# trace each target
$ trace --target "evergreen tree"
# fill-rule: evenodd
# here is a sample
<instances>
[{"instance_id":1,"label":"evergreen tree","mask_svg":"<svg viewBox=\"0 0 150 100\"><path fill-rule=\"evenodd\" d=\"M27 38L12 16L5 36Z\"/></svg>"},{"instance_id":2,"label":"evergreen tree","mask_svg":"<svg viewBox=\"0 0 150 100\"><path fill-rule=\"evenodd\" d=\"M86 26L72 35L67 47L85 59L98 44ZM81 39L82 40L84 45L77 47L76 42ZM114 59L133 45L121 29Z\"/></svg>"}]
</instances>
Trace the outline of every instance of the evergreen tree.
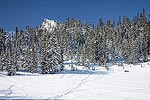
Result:
<instances>
[{"instance_id":1,"label":"evergreen tree","mask_svg":"<svg viewBox=\"0 0 150 100\"><path fill-rule=\"evenodd\" d=\"M146 17L144 9L143 10L142 14L141 12L140 21L140 30L141 44L141 49L142 59L144 62L148 61L148 38L147 40L148 36L149 32L148 34L147 22Z\"/></svg>"},{"instance_id":2,"label":"evergreen tree","mask_svg":"<svg viewBox=\"0 0 150 100\"><path fill-rule=\"evenodd\" d=\"M42 73L44 74L51 73L55 73L57 70L57 66L59 62L59 59L60 55L58 51L58 43L56 35L56 33L55 29L52 28L52 29L51 33L50 31L46 31L46 29L42 34L42 36L40 40L41 44L41 60L42 58L41 65Z\"/></svg>"},{"instance_id":3,"label":"evergreen tree","mask_svg":"<svg viewBox=\"0 0 150 100\"><path fill-rule=\"evenodd\" d=\"M65 25L58 22L57 21L57 26L55 30L56 34L56 36L58 44L57 43L58 47L57 48L60 55L60 57L58 57L59 62L60 66L60 70L63 71L64 69L64 53L66 45L66 38L67 38L65 34Z\"/></svg>"},{"instance_id":4,"label":"evergreen tree","mask_svg":"<svg viewBox=\"0 0 150 100\"><path fill-rule=\"evenodd\" d=\"M37 58L37 51L36 53L37 49L36 51L37 44L36 46L37 42L36 44L36 36L37 38L36 34L37 36L36 31L35 29L32 29L30 33L30 38L31 36L30 40L31 38L30 42L31 40L30 53L30 72L33 72L31 73L36 72L37 72L38 61Z\"/></svg>"},{"instance_id":5,"label":"evergreen tree","mask_svg":"<svg viewBox=\"0 0 150 100\"><path fill-rule=\"evenodd\" d=\"M130 64L131 62L131 55L130 57L131 53L131 45L132 47L131 39L131 35L130 37L131 33L130 27L131 27L130 21L128 17L124 17L123 20L122 26L123 30L122 37L123 35L123 39L122 43L123 41L122 46L122 50L123 48L122 53L124 58L126 62L126 63Z\"/></svg>"},{"instance_id":6,"label":"evergreen tree","mask_svg":"<svg viewBox=\"0 0 150 100\"><path fill-rule=\"evenodd\" d=\"M0 70L4 71L3 70L5 69L6 64L5 60L6 62L5 55L6 46L5 43L6 45L5 41L6 43L7 34L3 33L3 29L1 29L0 34Z\"/></svg>"},{"instance_id":7,"label":"evergreen tree","mask_svg":"<svg viewBox=\"0 0 150 100\"><path fill-rule=\"evenodd\" d=\"M104 56L106 52L105 51L105 47L104 49L105 45L105 42L106 44L105 40L104 36L105 38L104 28L104 24L102 19L103 18L99 19L99 21L98 25L95 30L95 36L94 47L95 57L95 61L99 63L100 66L100 64L104 65Z\"/></svg>"}]
</instances>

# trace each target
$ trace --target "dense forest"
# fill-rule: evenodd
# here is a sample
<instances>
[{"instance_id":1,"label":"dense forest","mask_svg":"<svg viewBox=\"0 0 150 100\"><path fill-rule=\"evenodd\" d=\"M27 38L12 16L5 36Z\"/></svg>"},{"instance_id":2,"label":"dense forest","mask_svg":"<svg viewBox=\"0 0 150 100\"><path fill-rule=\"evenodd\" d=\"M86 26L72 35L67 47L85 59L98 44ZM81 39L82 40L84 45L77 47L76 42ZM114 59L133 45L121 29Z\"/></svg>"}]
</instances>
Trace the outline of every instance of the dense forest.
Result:
<instances>
[{"instance_id":1,"label":"dense forest","mask_svg":"<svg viewBox=\"0 0 150 100\"><path fill-rule=\"evenodd\" d=\"M65 66L64 65L64 61L71 60L73 64L73 61L77 61L77 65L82 65L90 68L90 63L98 64L101 66L107 66L108 63L112 63L113 65L118 63L118 59L121 59L121 63L134 64L141 62L148 62L148 57L150 53L150 14L147 18L144 10L132 19L128 17L121 18L120 16L117 22L108 20L105 24L102 18L99 19L98 23L99 24L95 26L90 23L86 21L82 23L80 20L72 18L68 19L63 22L55 22L56 25L49 25L46 29L42 24L40 27L32 28L26 26L25 30L20 30L16 27L15 31L11 35L2 28L0 30L0 71L7 71L9 76L15 75L16 71L21 70L27 71L33 73L39 72L43 74L54 73L58 71L63 71ZM71 68L73 70L75 70L72 63ZM48 20L44 20L45 22Z\"/></svg>"}]
</instances>

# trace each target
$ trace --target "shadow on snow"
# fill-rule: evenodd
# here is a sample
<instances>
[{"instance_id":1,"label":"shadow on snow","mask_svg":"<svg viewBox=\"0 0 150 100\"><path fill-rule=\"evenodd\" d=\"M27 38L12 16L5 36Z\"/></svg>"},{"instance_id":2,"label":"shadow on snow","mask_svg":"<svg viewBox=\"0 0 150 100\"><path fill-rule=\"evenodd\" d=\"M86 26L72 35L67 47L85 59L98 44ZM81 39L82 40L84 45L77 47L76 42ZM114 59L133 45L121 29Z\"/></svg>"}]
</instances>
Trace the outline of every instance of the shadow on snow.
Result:
<instances>
[{"instance_id":1,"label":"shadow on snow","mask_svg":"<svg viewBox=\"0 0 150 100\"><path fill-rule=\"evenodd\" d=\"M87 74L100 75L105 75L111 73L108 71L104 71L96 70L92 71L94 70L77 70L73 71L69 70L65 70L65 71L55 73L58 74Z\"/></svg>"}]
</instances>

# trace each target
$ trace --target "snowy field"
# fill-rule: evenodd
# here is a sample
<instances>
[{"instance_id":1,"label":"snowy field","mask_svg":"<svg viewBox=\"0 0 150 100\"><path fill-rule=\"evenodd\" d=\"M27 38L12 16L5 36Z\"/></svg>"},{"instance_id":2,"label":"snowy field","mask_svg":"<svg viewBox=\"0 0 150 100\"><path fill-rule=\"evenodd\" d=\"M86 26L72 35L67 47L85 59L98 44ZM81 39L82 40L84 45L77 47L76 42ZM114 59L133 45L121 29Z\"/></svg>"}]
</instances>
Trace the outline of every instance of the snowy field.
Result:
<instances>
[{"instance_id":1,"label":"snowy field","mask_svg":"<svg viewBox=\"0 0 150 100\"><path fill-rule=\"evenodd\" d=\"M54 99L61 100L59 99L68 100L150 100L150 67L147 63L143 63L141 69L141 65L125 65L125 69L121 67L116 66L112 66L109 71L101 67L96 67L96 71L88 70L83 70L71 71L67 70L63 72L56 74L44 74L46 75L38 74L34 74L22 72L17 72L17 76L7 76L5 72L0 72L0 99L43 99L56 100ZM125 72L125 70L128 70L130 72Z\"/></svg>"}]
</instances>

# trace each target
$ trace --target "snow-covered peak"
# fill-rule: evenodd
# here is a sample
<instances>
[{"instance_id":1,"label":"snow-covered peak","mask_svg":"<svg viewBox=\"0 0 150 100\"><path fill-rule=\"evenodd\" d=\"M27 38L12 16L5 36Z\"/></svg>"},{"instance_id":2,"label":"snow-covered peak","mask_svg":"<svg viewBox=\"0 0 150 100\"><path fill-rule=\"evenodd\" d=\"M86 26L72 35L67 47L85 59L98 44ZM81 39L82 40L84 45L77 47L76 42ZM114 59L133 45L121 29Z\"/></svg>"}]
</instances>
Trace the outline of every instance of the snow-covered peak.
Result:
<instances>
[{"instance_id":1,"label":"snow-covered peak","mask_svg":"<svg viewBox=\"0 0 150 100\"><path fill-rule=\"evenodd\" d=\"M50 32L51 31L57 26L57 24L54 20L44 19L44 20L41 25L41 28L43 28Z\"/></svg>"}]
</instances>

